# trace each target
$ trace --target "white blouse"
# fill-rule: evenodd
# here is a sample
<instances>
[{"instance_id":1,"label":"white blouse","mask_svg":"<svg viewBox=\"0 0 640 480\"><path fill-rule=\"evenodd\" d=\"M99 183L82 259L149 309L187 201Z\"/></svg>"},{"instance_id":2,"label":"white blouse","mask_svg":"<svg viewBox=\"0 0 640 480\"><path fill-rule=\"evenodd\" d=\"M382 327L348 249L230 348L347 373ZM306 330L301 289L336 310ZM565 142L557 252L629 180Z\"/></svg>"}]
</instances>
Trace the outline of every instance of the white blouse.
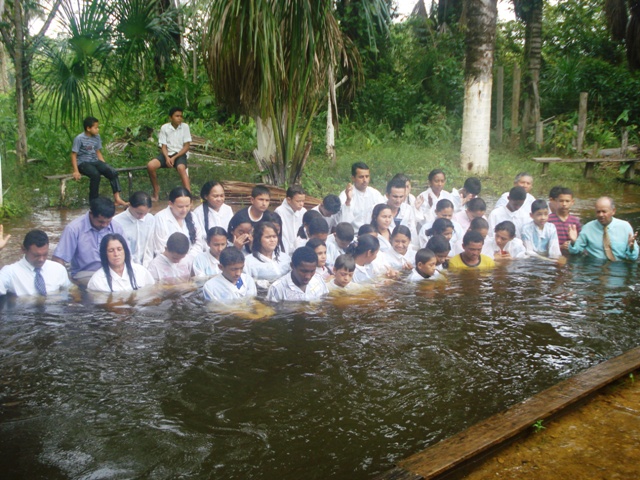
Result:
<instances>
[{"instance_id":1,"label":"white blouse","mask_svg":"<svg viewBox=\"0 0 640 480\"><path fill-rule=\"evenodd\" d=\"M87 289L93 291L109 293L114 292L127 292L133 290L127 268L125 267L122 276L118 275L113 269L109 268L112 284L112 291L109 287L104 269L102 267L94 273L88 284ZM138 288L142 288L146 286L155 284L155 281L150 272L143 266L132 262L133 271Z\"/></svg>"},{"instance_id":2,"label":"white blouse","mask_svg":"<svg viewBox=\"0 0 640 480\"><path fill-rule=\"evenodd\" d=\"M208 225L209 229L217 226L228 230L228 226L233 214L232 208L228 205L223 203L217 212L211 207L207 208L208 216ZM204 215L204 209L202 204L193 210L192 214L197 228L201 232L202 238L206 245L207 231L205 228Z\"/></svg>"},{"instance_id":3,"label":"white blouse","mask_svg":"<svg viewBox=\"0 0 640 480\"><path fill-rule=\"evenodd\" d=\"M180 226L169 207L159 212L155 217L155 223L152 234L150 235L144 258L145 266L148 266L152 259L164 252L168 238L172 234L176 232L180 232L186 235L190 239L191 246L188 256L194 258L201 252L205 251L207 247L205 239L203 237L202 233L194 219L196 233L195 237L196 241L192 243L189 236L189 232L185 218Z\"/></svg>"}]
</instances>

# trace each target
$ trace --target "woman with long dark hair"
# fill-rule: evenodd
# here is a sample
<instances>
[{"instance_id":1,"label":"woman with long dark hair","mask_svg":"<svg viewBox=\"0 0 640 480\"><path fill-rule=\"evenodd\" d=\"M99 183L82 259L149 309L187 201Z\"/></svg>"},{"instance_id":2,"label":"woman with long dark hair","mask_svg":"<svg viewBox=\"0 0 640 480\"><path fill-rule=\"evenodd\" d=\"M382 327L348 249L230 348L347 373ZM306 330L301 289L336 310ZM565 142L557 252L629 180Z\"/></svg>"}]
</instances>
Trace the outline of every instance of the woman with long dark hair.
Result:
<instances>
[{"instance_id":1,"label":"woman with long dark hair","mask_svg":"<svg viewBox=\"0 0 640 480\"><path fill-rule=\"evenodd\" d=\"M155 283L154 279L146 268L138 264L132 263L130 250L124 237L119 234L107 234L100 243L100 251L101 269L97 270L91 278L87 286L88 290L108 293L113 292L123 292L132 291Z\"/></svg>"},{"instance_id":2,"label":"woman with long dark hair","mask_svg":"<svg viewBox=\"0 0 640 480\"><path fill-rule=\"evenodd\" d=\"M164 252L166 246L167 240L171 234L178 232L183 233L189 239L190 245L189 256L193 258L206 249L206 240L195 223L193 215L191 212L192 198L190 193L185 187L176 187L169 193L169 205L155 216L155 223L153 232L149 240L145 257L145 266L156 256Z\"/></svg>"}]
</instances>

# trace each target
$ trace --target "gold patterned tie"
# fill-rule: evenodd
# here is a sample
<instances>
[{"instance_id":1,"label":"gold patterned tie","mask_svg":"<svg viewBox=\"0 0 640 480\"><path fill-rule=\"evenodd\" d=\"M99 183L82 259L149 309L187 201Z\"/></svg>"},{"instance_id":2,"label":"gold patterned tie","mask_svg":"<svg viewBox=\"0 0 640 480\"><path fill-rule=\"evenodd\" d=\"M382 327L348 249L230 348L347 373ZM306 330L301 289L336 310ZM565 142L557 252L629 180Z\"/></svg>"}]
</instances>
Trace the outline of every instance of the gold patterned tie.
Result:
<instances>
[{"instance_id":1,"label":"gold patterned tie","mask_svg":"<svg viewBox=\"0 0 640 480\"><path fill-rule=\"evenodd\" d=\"M611 241L608 232L608 226L604 226L603 241L603 246L606 257L611 261L615 262L617 260L615 256L612 251L611 245Z\"/></svg>"}]
</instances>

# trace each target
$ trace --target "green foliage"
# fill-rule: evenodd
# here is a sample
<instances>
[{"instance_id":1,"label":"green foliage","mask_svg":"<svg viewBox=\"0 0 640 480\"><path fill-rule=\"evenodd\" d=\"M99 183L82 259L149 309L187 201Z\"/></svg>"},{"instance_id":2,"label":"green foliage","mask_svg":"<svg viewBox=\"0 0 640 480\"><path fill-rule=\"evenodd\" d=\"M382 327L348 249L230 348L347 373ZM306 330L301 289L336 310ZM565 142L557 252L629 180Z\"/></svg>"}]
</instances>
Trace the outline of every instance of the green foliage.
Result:
<instances>
[{"instance_id":1,"label":"green foliage","mask_svg":"<svg viewBox=\"0 0 640 480\"><path fill-rule=\"evenodd\" d=\"M532 424L532 428L533 428L535 433L539 433L547 427L543 426L543 420L541 419L539 420L538 420Z\"/></svg>"}]
</instances>

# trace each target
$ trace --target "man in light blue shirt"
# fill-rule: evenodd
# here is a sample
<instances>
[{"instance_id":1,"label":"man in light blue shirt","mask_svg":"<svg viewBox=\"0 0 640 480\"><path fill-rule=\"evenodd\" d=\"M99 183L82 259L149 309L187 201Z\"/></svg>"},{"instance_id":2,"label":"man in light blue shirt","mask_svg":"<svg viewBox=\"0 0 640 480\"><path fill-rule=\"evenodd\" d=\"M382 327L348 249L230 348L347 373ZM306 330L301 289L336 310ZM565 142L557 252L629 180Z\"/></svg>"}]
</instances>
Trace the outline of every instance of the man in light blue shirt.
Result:
<instances>
[{"instance_id":1,"label":"man in light blue shirt","mask_svg":"<svg viewBox=\"0 0 640 480\"><path fill-rule=\"evenodd\" d=\"M74 220L65 227L53 255L53 260L64 265L69 262L71 266L71 276L75 282L86 285L95 271L102 267L99 250L101 241L104 236L111 233L117 233L123 235L123 231L119 224L110 222L115 214L115 206L113 201L104 197L99 197L90 201L90 212Z\"/></svg>"},{"instance_id":2,"label":"man in light blue shirt","mask_svg":"<svg viewBox=\"0 0 640 480\"><path fill-rule=\"evenodd\" d=\"M576 227L571 225L568 232L570 240L569 249L570 254L579 254L585 251L591 256L599 259L615 261L620 260L628 260L637 261L639 252L638 245L636 241L637 233L633 232L631 225L627 222L613 217L616 211L614 201L608 197L601 197L596 202L596 219L586 224L578 235Z\"/></svg>"}]
</instances>

